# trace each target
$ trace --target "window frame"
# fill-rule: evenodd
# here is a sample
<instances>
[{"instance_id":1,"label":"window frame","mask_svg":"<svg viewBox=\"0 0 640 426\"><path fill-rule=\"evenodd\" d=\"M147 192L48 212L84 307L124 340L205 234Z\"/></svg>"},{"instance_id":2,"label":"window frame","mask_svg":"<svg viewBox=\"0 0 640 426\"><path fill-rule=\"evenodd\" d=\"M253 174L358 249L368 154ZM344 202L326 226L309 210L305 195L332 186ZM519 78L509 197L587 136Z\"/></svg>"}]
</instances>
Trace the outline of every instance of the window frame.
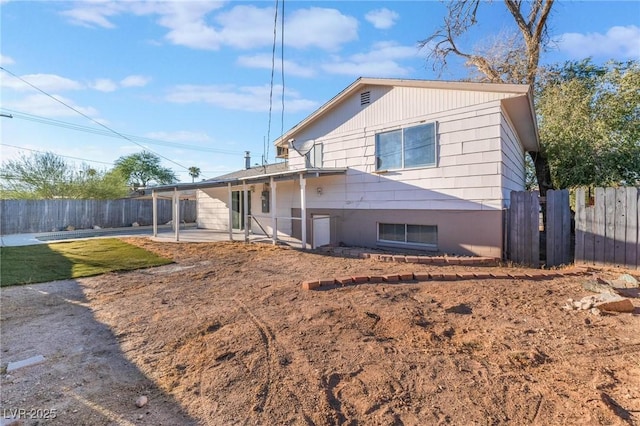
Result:
<instances>
[{"instance_id":1,"label":"window frame","mask_svg":"<svg viewBox=\"0 0 640 426\"><path fill-rule=\"evenodd\" d=\"M305 168L322 168L323 158L323 146L322 142L316 142L313 146L304 156Z\"/></svg>"},{"instance_id":2,"label":"window frame","mask_svg":"<svg viewBox=\"0 0 640 426\"><path fill-rule=\"evenodd\" d=\"M382 172L390 170L407 170L420 168L437 167L438 161L438 130L437 121L427 123L423 123L377 133L375 135L375 172ZM407 149L405 143L405 132L416 129L420 127L426 127L428 126L432 126L433 148L433 161L428 163L406 166ZM394 164L392 167L379 167L380 158L379 154L381 150L380 147L380 137L384 135L390 135L395 133L400 133L400 164L397 168Z\"/></svg>"},{"instance_id":3,"label":"window frame","mask_svg":"<svg viewBox=\"0 0 640 426\"><path fill-rule=\"evenodd\" d=\"M436 249L438 248L438 226L436 225L415 224L409 223L395 223L377 222L377 229L376 240L377 244L382 245L414 246L423 248ZM435 231L435 242L431 243L427 243L408 241L409 237L409 232L408 230L409 226L429 227L431 232ZM381 239L381 226L386 225L397 227L400 226L404 226L404 236L403 240L397 240Z\"/></svg>"}]
</instances>

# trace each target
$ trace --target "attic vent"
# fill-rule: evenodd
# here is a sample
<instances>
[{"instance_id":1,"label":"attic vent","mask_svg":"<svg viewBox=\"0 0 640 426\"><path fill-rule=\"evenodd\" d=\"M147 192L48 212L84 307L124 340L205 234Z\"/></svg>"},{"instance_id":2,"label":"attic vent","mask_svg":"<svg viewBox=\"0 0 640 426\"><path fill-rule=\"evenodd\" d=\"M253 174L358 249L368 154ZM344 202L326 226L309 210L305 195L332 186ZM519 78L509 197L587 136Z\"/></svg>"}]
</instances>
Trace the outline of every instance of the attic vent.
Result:
<instances>
[{"instance_id":1,"label":"attic vent","mask_svg":"<svg viewBox=\"0 0 640 426\"><path fill-rule=\"evenodd\" d=\"M361 104L361 106L368 104L370 104L370 91L365 91L367 92L362 92L360 96Z\"/></svg>"}]
</instances>

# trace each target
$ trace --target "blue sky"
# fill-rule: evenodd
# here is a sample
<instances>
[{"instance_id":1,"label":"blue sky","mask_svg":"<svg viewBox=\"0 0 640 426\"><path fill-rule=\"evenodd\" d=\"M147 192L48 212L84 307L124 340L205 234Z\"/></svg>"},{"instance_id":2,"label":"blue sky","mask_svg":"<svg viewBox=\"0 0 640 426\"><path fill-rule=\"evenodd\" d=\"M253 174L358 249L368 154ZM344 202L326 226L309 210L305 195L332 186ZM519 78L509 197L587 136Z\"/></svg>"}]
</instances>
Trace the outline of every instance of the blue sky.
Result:
<instances>
[{"instance_id":1,"label":"blue sky","mask_svg":"<svg viewBox=\"0 0 640 426\"><path fill-rule=\"evenodd\" d=\"M181 181L191 181L186 170L192 165L200 168L205 179L244 167L244 150L251 151L252 163L260 163L268 145L268 162L275 161L272 141L361 76L452 80L464 77L468 72L457 62L441 75L434 73L416 44L441 25L446 9L444 3L432 1L339 1L329 2L284 0L284 118L282 112L281 32L282 0L279 6L271 125L269 129L269 105L275 7L275 1L93 1L87 2L1 1L1 66L9 72L0 71L1 112L15 118L0 118L2 162L36 150L54 152L79 166L83 162L99 169L108 169L118 157L148 149L162 157L163 165L175 171ZM554 46L541 57L544 64L592 56L595 61L640 59L640 1L556 1L549 24ZM481 5L478 28L462 42L466 50L513 24L501 1ZM10 74L32 83L39 91ZM54 96L68 106L55 101L46 95Z\"/></svg>"}]
</instances>

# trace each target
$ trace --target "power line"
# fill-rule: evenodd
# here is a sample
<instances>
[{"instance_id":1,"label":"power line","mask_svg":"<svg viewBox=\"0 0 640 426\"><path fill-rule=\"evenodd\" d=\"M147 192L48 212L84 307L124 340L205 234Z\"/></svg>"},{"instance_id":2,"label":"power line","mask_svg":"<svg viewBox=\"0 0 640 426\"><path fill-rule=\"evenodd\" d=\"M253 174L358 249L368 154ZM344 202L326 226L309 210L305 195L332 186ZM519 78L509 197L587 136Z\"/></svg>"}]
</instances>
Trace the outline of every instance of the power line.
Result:
<instances>
[{"instance_id":1,"label":"power line","mask_svg":"<svg viewBox=\"0 0 640 426\"><path fill-rule=\"evenodd\" d=\"M160 157L186 170L189 168L181 164L150 149L119 132L92 118L91 117L52 95L29 82L3 67L0 66L0 69L26 84L41 93L80 115L110 132L132 143L141 147L146 150L151 152Z\"/></svg>"},{"instance_id":2,"label":"power line","mask_svg":"<svg viewBox=\"0 0 640 426\"><path fill-rule=\"evenodd\" d=\"M115 135L111 132L104 130L62 121L39 116L9 109L5 108L0 108L0 110L11 112L14 118L26 120L82 132L110 137L119 137L119 135ZM151 144L186 149L203 152L209 152L234 155L240 155L241 151L236 151L214 148L210 148L161 140L153 138L133 135L122 133L127 137L145 142Z\"/></svg>"},{"instance_id":3,"label":"power line","mask_svg":"<svg viewBox=\"0 0 640 426\"><path fill-rule=\"evenodd\" d=\"M68 158L78 160L95 163L103 164L113 166L113 163L106 162L95 160L91 160L83 158L71 156L56 154L54 154L60 157ZM43 153L47 153L48 152L24 147L22 147L14 145L3 143L0 145L4 146L25 150L33 152Z\"/></svg>"},{"instance_id":4,"label":"power line","mask_svg":"<svg viewBox=\"0 0 640 426\"><path fill-rule=\"evenodd\" d=\"M270 136L272 115L273 95L274 78L275 70L275 58L277 35L278 4L279 0L275 0L275 8L272 51L271 66L270 92L269 97L269 110L268 123L267 138L267 142L265 146L265 161L268 163Z\"/></svg>"},{"instance_id":5,"label":"power line","mask_svg":"<svg viewBox=\"0 0 640 426\"><path fill-rule=\"evenodd\" d=\"M284 5L286 1L282 0L281 26L281 71L282 89L281 104L282 102L281 121L281 130L280 135L284 135L284 123L285 101L285 84L284 61L284 36L285 38L284 29L285 29L284 22Z\"/></svg>"},{"instance_id":6,"label":"power line","mask_svg":"<svg viewBox=\"0 0 640 426\"><path fill-rule=\"evenodd\" d=\"M113 166L115 165L112 163L78 157L58 154L54 153L56 156L66 158L83 161L91 163L95 163ZM45 154L49 152L15 145L9 144L2 142L0 146L4 146L32 152L36 152ZM228 172L228 169L219 169L217 170L205 170L200 172L205 174L209 173L221 173Z\"/></svg>"}]
</instances>

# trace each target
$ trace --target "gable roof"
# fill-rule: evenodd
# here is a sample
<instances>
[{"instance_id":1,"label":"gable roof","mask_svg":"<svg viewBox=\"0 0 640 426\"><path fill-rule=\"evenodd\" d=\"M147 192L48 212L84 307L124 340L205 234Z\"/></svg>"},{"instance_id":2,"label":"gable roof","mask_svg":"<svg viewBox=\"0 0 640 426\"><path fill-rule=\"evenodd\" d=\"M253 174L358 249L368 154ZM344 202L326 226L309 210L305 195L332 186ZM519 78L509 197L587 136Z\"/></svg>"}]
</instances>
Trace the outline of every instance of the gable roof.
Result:
<instances>
[{"instance_id":1,"label":"gable roof","mask_svg":"<svg viewBox=\"0 0 640 426\"><path fill-rule=\"evenodd\" d=\"M350 85L319 108L274 141L275 146L286 146L291 138L296 134L321 119L335 107L355 93L359 92L364 86L390 86L453 90L462 90L488 92L510 93L515 95L501 101L526 151L538 151L539 147L538 140L537 124L533 104L533 96L529 85L519 84L482 83L475 82L397 79L360 77Z\"/></svg>"}]
</instances>

